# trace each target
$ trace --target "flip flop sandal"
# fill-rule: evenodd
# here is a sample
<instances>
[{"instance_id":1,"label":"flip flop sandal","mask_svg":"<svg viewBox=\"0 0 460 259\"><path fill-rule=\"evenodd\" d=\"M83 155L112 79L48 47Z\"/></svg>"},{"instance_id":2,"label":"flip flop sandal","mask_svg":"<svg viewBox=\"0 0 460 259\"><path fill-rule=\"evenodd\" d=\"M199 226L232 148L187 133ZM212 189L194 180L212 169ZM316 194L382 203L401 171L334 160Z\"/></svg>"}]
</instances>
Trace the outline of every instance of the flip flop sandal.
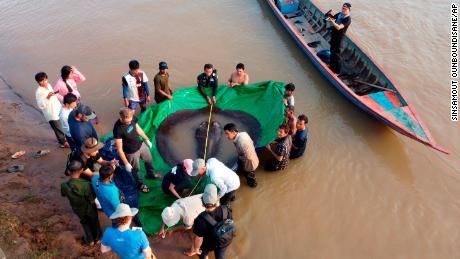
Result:
<instances>
[{"instance_id":1,"label":"flip flop sandal","mask_svg":"<svg viewBox=\"0 0 460 259\"><path fill-rule=\"evenodd\" d=\"M25 166L23 165L12 165L14 166L10 166L7 170L9 173L13 173L22 172L25 168Z\"/></svg>"},{"instance_id":2,"label":"flip flop sandal","mask_svg":"<svg viewBox=\"0 0 460 259\"><path fill-rule=\"evenodd\" d=\"M16 159L21 157L27 152L23 150L22 150L20 151L19 151L15 153L11 156L12 159Z\"/></svg>"},{"instance_id":3,"label":"flip flop sandal","mask_svg":"<svg viewBox=\"0 0 460 259\"><path fill-rule=\"evenodd\" d=\"M147 185L143 184L144 185L141 185L139 189L140 189L141 192L146 193L150 192L150 191Z\"/></svg>"},{"instance_id":4,"label":"flip flop sandal","mask_svg":"<svg viewBox=\"0 0 460 259\"><path fill-rule=\"evenodd\" d=\"M44 149L33 153L32 156L33 157L37 158L40 157L41 157L51 152L50 151L49 149Z\"/></svg>"}]
</instances>

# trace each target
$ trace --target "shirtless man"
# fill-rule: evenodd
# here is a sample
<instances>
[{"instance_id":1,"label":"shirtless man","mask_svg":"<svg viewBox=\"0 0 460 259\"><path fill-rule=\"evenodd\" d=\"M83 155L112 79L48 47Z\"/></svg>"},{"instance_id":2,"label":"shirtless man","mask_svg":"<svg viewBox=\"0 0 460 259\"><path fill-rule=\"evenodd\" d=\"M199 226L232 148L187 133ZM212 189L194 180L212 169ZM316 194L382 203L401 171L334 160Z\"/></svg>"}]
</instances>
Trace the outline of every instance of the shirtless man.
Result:
<instances>
[{"instance_id":1,"label":"shirtless man","mask_svg":"<svg viewBox=\"0 0 460 259\"><path fill-rule=\"evenodd\" d=\"M240 63L239 62L236 66L236 71L232 73L229 79L228 78L228 83L227 83L229 87L233 87L237 85L245 85L249 84L249 76L245 71L244 72L245 68L244 64Z\"/></svg>"}]
</instances>

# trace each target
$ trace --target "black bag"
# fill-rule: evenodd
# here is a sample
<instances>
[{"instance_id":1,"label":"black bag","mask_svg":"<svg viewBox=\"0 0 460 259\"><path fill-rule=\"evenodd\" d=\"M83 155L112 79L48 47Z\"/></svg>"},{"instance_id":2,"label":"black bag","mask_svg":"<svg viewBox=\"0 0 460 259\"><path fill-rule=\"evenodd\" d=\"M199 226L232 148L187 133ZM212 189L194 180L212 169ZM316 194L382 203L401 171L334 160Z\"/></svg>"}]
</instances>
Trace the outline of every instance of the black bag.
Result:
<instances>
[{"instance_id":1,"label":"black bag","mask_svg":"<svg viewBox=\"0 0 460 259\"><path fill-rule=\"evenodd\" d=\"M222 206L223 212L223 217L222 221L218 222L213 218L210 214L206 213L203 215L205 220L210 223L213 227L212 235L216 245L216 248L224 248L231 244L236 232L236 228L232 219L228 219L228 206Z\"/></svg>"}]
</instances>

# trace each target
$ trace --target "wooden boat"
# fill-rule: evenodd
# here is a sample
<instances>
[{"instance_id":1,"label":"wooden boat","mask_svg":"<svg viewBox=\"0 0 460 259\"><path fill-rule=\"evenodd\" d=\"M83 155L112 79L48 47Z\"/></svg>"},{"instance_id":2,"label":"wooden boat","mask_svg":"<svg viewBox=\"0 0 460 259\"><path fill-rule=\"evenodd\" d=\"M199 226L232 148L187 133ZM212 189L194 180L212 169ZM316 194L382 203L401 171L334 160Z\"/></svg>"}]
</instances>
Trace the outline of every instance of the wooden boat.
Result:
<instances>
[{"instance_id":1,"label":"wooden boat","mask_svg":"<svg viewBox=\"0 0 460 259\"><path fill-rule=\"evenodd\" d=\"M348 99L360 108L400 133L444 153L449 154L447 150L437 144L426 127L420 119L415 110L392 81L374 61L362 50L356 44L350 37L346 36L342 46L342 70L340 75L334 74L316 53L330 49L329 43L331 35L324 20L325 14L310 0L266 0L277 18L318 70ZM291 4L283 5L275 2L287 2ZM295 9L288 10L294 6Z\"/></svg>"}]
</instances>

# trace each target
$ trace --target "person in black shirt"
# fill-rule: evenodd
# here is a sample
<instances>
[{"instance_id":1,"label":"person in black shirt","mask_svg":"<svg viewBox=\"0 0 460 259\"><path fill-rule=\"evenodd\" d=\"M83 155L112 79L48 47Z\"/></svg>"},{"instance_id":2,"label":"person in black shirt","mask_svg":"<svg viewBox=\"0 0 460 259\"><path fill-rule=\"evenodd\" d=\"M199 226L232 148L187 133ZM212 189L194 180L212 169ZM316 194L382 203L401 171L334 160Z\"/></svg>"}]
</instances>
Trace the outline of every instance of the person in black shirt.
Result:
<instances>
[{"instance_id":1,"label":"person in black shirt","mask_svg":"<svg viewBox=\"0 0 460 259\"><path fill-rule=\"evenodd\" d=\"M103 144L98 142L99 141L95 138L92 137L85 140L82 145L80 149L76 151L71 153L70 161L79 161L82 165L83 171L80 177L89 181L90 181L92 176L98 173L99 169L99 165L113 165L118 166L118 161L114 159L111 161L106 161L100 156L99 151L103 146Z\"/></svg>"},{"instance_id":2,"label":"person in black shirt","mask_svg":"<svg viewBox=\"0 0 460 259\"><path fill-rule=\"evenodd\" d=\"M308 137L308 130L307 126L308 122L308 118L306 115L302 114L303 115L299 115L297 121L296 126L297 130L295 135L294 136L292 141L292 145L290 153L290 159L295 159L303 155L305 151L307 145Z\"/></svg>"},{"instance_id":3,"label":"person in black shirt","mask_svg":"<svg viewBox=\"0 0 460 259\"><path fill-rule=\"evenodd\" d=\"M191 173L193 169L193 160L189 159L185 159L175 167L171 169L171 171L165 175L162 181L162 189L164 193L173 195L179 199L183 197L180 196L183 195L186 190L192 187L191 177Z\"/></svg>"},{"instance_id":4,"label":"person in black shirt","mask_svg":"<svg viewBox=\"0 0 460 259\"><path fill-rule=\"evenodd\" d=\"M216 96L218 85L218 79L217 70L213 69L213 65L211 64L205 64L204 67L204 72L199 75L198 74L197 80L198 90L203 97L207 100L209 104L216 103ZM208 88L211 87L212 89L212 98L205 93L204 88Z\"/></svg>"},{"instance_id":5,"label":"person in black shirt","mask_svg":"<svg viewBox=\"0 0 460 259\"><path fill-rule=\"evenodd\" d=\"M224 259L228 246L223 248L216 248L216 241L213 236L213 226L206 220L205 215L209 215L218 222L224 221L224 210L226 210L227 215L226 219L232 219L231 210L224 205L219 207L219 199L217 193L217 187L213 184L208 184L205 188L202 198L203 204L205 208L204 212L200 213L193 223L193 233L195 234L193 247L188 252L187 250L184 254L188 256L199 255L199 259L206 259L210 251L214 251L215 257L217 259Z\"/></svg>"},{"instance_id":6,"label":"person in black shirt","mask_svg":"<svg viewBox=\"0 0 460 259\"><path fill-rule=\"evenodd\" d=\"M154 174L154 171L151 154L149 148L151 148L152 144L142 129L137 123L137 119L134 115L134 111L124 106L119 112L120 118L114 125L113 133L118 153L122 161L127 172L132 172L139 189L145 193L149 192L149 188L144 183L140 176L140 158L144 160L145 167L147 174L146 178L151 179L159 177L159 175ZM143 138L144 144L139 138L139 136Z\"/></svg>"},{"instance_id":7,"label":"person in black shirt","mask_svg":"<svg viewBox=\"0 0 460 259\"><path fill-rule=\"evenodd\" d=\"M351 4L345 2L342 7L342 12L338 13L332 17L329 17L325 20L332 24L331 38L330 43L330 50L331 54L330 59L330 68L334 73L339 74L341 67L341 45L346 32L351 23L351 19L350 14Z\"/></svg>"}]
</instances>

